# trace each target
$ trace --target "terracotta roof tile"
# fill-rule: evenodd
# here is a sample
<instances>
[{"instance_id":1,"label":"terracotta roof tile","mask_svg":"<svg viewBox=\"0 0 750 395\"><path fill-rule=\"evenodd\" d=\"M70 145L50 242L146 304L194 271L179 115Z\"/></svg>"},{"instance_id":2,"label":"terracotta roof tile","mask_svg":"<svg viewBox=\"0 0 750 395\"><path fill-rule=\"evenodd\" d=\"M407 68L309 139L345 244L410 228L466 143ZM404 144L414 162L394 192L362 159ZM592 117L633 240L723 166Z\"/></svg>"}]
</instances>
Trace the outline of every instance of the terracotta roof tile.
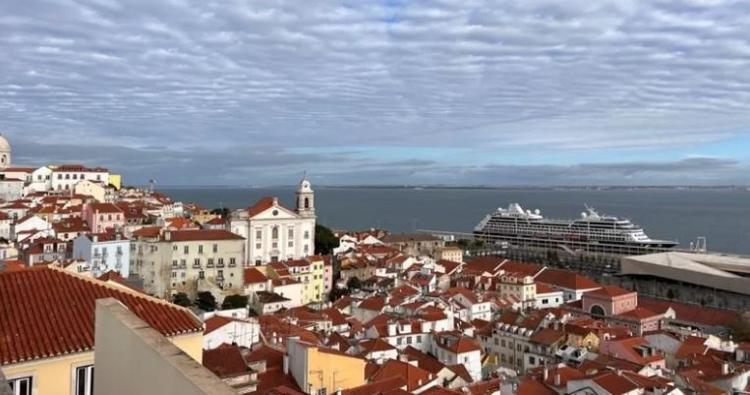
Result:
<instances>
[{"instance_id":1,"label":"terracotta roof tile","mask_svg":"<svg viewBox=\"0 0 750 395\"><path fill-rule=\"evenodd\" d=\"M3 365L94 349L94 321L95 299L113 297L121 302L140 318L162 334L168 336L201 331L202 326L195 316L186 309L143 295L57 269L41 267L21 271L0 273L0 328L0 364Z\"/></svg>"},{"instance_id":2,"label":"terracotta roof tile","mask_svg":"<svg viewBox=\"0 0 750 395\"><path fill-rule=\"evenodd\" d=\"M203 365L208 369L221 378L233 377L243 375L251 371L244 359L240 348L234 345L223 344L212 350L203 350Z\"/></svg>"},{"instance_id":3,"label":"terracotta roof tile","mask_svg":"<svg viewBox=\"0 0 750 395\"><path fill-rule=\"evenodd\" d=\"M167 233L170 233L170 240L175 242L190 241L201 241L224 240L245 240L242 236L233 233L226 230L208 230L200 229L198 230L183 230L169 231L165 232L165 238Z\"/></svg>"},{"instance_id":4,"label":"terracotta roof tile","mask_svg":"<svg viewBox=\"0 0 750 395\"><path fill-rule=\"evenodd\" d=\"M244 283L247 284L264 283L268 281L267 277L256 268L245 268L244 271Z\"/></svg>"},{"instance_id":5,"label":"terracotta roof tile","mask_svg":"<svg viewBox=\"0 0 750 395\"><path fill-rule=\"evenodd\" d=\"M564 270L552 269L546 269L539 274L535 279L538 281L559 287L573 290L594 289L599 288L600 285L589 279L574 272Z\"/></svg>"}]
</instances>

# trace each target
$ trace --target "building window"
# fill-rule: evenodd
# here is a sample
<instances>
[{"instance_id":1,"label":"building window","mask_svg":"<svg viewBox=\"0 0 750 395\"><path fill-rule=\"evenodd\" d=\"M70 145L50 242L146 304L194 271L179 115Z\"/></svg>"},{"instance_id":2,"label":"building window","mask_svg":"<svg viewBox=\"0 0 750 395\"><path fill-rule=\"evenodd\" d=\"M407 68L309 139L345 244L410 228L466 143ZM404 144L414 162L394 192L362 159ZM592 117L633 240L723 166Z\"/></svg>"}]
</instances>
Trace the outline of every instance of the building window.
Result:
<instances>
[{"instance_id":1,"label":"building window","mask_svg":"<svg viewBox=\"0 0 750 395\"><path fill-rule=\"evenodd\" d=\"M310 237L309 231L305 231L304 234L304 239L309 239Z\"/></svg>"},{"instance_id":2,"label":"building window","mask_svg":"<svg viewBox=\"0 0 750 395\"><path fill-rule=\"evenodd\" d=\"M322 388L317 391L317 395L327 395L327 390L326 388Z\"/></svg>"},{"instance_id":3,"label":"building window","mask_svg":"<svg viewBox=\"0 0 750 395\"><path fill-rule=\"evenodd\" d=\"M200 279L204 279L205 275L203 270L201 270L200 272L199 270L198 277Z\"/></svg>"},{"instance_id":4,"label":"building window","mask_svg":"<svg viewBox=\"0 0 750 395\"><path fill-rule=\"evenodd\" d=\"M255 248L257 249L261 249L261 245L260 243L256 243Z\"/></svg>"},{"instance_id":5,"label":"building window","mask_svg":"<svg viewBox=\"0 0 750 395\"><path fill-rule=\"evenodd\" d=\"M31 376L8 380L8 384L10 385L10 395L31 395L33 387L33 379Z\"/></svg>"},{"instance_id":6,"label":"building window","mask_svg":"<svg viewBox=\"0 0 750 395\"><path fill-rule=\"evenodd\" d=\"M261 229L257 229L256 232L256 239L262 239L262 231Z\"/></svg>"},{"instance_id":7,"label":"building window","mask_svg":"<svg viewBox=\"0 0 750 395\"><path fill-rule=\"evenodd\" d=\"M218 253L218 244L213 244L212 249L213 253Z\"/></svg>"},{"instance_id":8,"label":"building window","mask_svg":"<svg viewBox=\"0 0 750 395\"><path fill-rule=\"evenodd\" d=\"M76 372L75 395L92 395L94 391L94 365L86 365L88 366L77 367Z\"/></svg>"},{"instance_id":9,"label":"building window","mask_svg":"<svg viewBox=\"0 0 750 395\"><path fill-rule=\"evenodd\" d=\"M294 237L294 232L293 228L289 228L288 231L288 237L289 239L293 239Z\"/></svg>"},{"instance_id":10,"label":"building window","mask_svg":"<svg viewBox=\"0 0 750 395\"><path fill-rule=\"evenodd\" d=\"M203 245L199 245L198 248L198 252L199 254L203 254Z\"/></svg>"},{"instance_id":11,"label":"building window","mask_svg":"<svg viewBox=\"0 0 750 395\"><path fill-rule=\"evenodd\" d=\"M272 229L272 239L278 239L278 226L274 226Z\"/></svg>"},{"instance_id":12,"label":"building window","mask_svg":"<svg viewBox=\"0 0 750 395\"><path fill-rule=\"evenodd\" d=\"M184 255L185 254L189 254L189 246L187 245L186 244L183 248Z\"/></svg>"},{"instance_id":13,"label":"building window","mask_svg":"<svg viewBox=\"0 0 750 395\"><path fill-rule=\"evenodd\" d=\"M236 263L236 258L232 257L233 258L229 258L229 265L234 266Z\"/></svg>"}]
</instances>

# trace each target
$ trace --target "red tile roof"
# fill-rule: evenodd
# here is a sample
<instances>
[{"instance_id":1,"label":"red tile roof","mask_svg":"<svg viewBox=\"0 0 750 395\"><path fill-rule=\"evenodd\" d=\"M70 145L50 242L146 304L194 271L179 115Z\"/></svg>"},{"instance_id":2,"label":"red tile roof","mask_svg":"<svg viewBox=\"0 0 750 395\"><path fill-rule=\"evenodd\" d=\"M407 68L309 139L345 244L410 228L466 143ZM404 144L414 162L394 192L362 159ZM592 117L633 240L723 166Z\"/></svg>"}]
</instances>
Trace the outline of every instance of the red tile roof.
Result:
<instances>
[{"instance_id":1,"label":"red tile roof","mask_svg":"<svg viewBox=\"0 0 750 395\"><path fill-rule=\"evenodd\" d=\"M373 382L357 387L346 389L342 391L342 395L374 395L385 394L392 390L401 388L406 386L406 380L398 375L394 377L390 377L377 381Z\"/></svg>"},{"instance_id":2,"label":"red tile roof","mask_svg":"<svg viewBox=\"0 0 750 395\"><path fill-rule=\"evenodd\" d=\"M267 277L256 268L245 268L244 271L244 283L247 284L263 283L267 282Z\"/></svg>"},{"instance_id":3,"label":"red tile roof","mask_svg":"<svg viewBox=\"0 0 750 395\"><path fill-rule=\"evenodd\" d=\"M596 290L592 291L586 293L586 295L597 296L608 298L616 297L631 294L636 292L632 291L616 286L607 285L609 286L604 286Z\"/></svg>"},{"instance_id":4,"label":"red tile roof","mask_svg":"<svg viewBox=\"0 0 750 395\"><path fill-rule=\"evenodd\" d=\"M740 317L737 311L705 307L690 304L643 297L639 295L638 302L639 306L645 307L657 313L665 313L669 307L675 311L677 320L702 324L705 325L720 325L727 326L732 324Z\"/></svg>"},{"instance_id":5,"label":"red tile roof","mask_svg":"<svg viewBox=\"0 0 750 395\"><path fill-rule=\"evenodd\" d=\"M546 283L555 286L563 288L575 290L594 289L599 288L600 285L586 277L580 275L574 272L564 270L552 269L546 269L539 274L535 279L538 281Z\"/></svg>"},{"instance_id":6,"label":"red tile roof","mask_svg":"<svg viewBox=\"0 0 750 395\"><path fill-rule=\"evenodd\" d=\"M277 198L268 196L262 198L253 205L246 209L249 217L251 218L274 206L274 201L280 207L290 212L294 212L294 210L291 210L281 205Z\"/></svg>"},{"instance_id":7,"label":"red tile roof","mask_svg":"<svg viewBox=\"0 0 750 395\"><path fill-rule=\"evenodd\" d=\"M232 318L216 315L210 318L205 320L204 323L205 326L204 335L208 334L224 326L233 321Z\"/></svg>"},{"instance_id":8,"label":"red tile roof","mask_svg":"<svg viewBox=\"0 0 750 395\"><path fill-rule=\"evenodd\" d=\"M90 350L94 348L94 321L95 299L113 297L121 302L140 318L163 335L169 336L202 331L202 326L195 316L186 309L140 294L58 269L40 267L16 272L0 273L0 364L4 365L43 358Z\"/></svg>"},{"instance_id":9,"label":"red tile roof","mask_svg":"<svg viewBox=\"0 0 750 395\"><path fill-rule=\"evenodd\" d=\"M221 378L234 377L248 374L251 370L247 365L242 355L240 348L235 345L223 344L212 350L203 350L203 357L202 362L205 367Z\"/></svg>"},{"instance_id":10,"label":"red tile roof","mask_svg":"<svg viewBox=\"0 0 750 395\"><path fill-rule=\"evenodd\" d=\"M225 240L245 240L242 236L233 233L226 230L207 230L201 229L199 230L185 230L169 231L165 232L165 238L167 233L170 233L170 240L175 242L192 241L202 241Z\"/></svg>"},{"instance_id":11,"label":"red tile roof","mask_svg":"<svg viewBox=\"0 0 750 395\"><path fill-rule=\"evenodd\" d=\"M607 372L593 379L594 382L612 394L624 394L635 390L640 387L632 381L614 372Z\"/></svg>"},{"instance_id":12,"label":"red tile roof","mask_svg":"<svg viewBox=\"0 0 750 395\"><path fill-rule=\"evenodd\" d=\"M435 378L430 372L405 362L389 359L370 377L370 381L374 382L392 378L399 377L407 382L407 390L412 391L426 384Z\"/></svg>"},{"instance_id":13,"label":"red tile roof","mask_svg":"<svg viewBox=\"0 0 750 395\"><path fill-rule=\"evenodd\" d=\"M112 203L90 203L89 206L92 213L122 213L122 211L119 207Z\"/></svg>"}]
</instances>

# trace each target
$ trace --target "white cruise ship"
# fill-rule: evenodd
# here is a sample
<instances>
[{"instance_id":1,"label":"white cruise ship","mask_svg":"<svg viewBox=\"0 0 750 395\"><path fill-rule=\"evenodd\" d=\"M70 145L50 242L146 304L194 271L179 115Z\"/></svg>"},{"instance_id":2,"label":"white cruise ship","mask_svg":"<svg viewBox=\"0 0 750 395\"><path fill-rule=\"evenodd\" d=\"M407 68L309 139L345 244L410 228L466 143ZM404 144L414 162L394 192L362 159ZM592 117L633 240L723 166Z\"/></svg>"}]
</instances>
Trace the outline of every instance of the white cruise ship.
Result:
<instances>
[{"instance_id":1,"label":"white cruise ship","mask_svg":"<svg viewBox=\"0 0 750 395\"><path fill-rule=\"evenodd\" d=\"M519 203L513 203L506 209L500 208L484 217L474 230L475 238L489 243L552 248L561 248L574 251L578 250L598 252L607 252L621 254L639 254L667 250L679 244L674 241L650 239L642 229L628 220L600 214L588 206L579 219L569 220L545 219L538 210L524 210Z\"/></svg>"}]
</instances>

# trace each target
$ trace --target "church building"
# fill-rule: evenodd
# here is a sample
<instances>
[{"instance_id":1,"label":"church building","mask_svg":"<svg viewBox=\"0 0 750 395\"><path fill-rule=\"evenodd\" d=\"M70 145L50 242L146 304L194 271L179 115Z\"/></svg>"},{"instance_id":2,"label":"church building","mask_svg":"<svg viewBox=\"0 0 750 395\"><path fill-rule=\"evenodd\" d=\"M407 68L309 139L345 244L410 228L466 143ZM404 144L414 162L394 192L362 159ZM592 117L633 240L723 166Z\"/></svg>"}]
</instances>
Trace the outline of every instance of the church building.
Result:
<instances>
[{"instance_id":1,"label":"church building","mask_svg":"<svg viewBox=\"0 0 750 395\"><path fill-rule=\"evenodd\" d=\"M296 194L296 205L295 209L288 208L281 204L277 197L264 197L252 206L234 212L230 224L231 231L245 238L246 242L246 266L258 266L273 262L303 258L314 254L315 227L316 223L314 193L307 177L300 181Z\"/></svg>"}]
</instances>

